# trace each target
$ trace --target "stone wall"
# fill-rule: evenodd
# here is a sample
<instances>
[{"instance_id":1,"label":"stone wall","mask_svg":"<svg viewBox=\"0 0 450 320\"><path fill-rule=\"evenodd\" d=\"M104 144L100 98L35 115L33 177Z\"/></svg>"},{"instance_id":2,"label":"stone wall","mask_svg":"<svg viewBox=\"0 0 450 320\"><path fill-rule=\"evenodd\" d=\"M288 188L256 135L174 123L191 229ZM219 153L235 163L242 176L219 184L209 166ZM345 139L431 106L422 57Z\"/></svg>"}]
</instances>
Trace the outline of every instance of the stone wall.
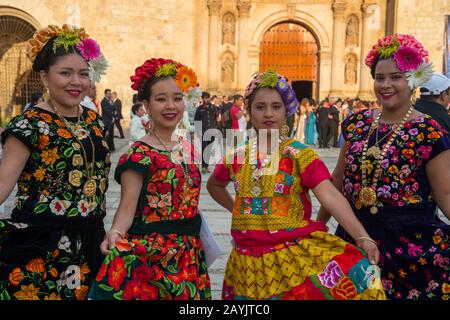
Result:
<instances>
[{"instance_id":1,"label":"stone wall","mask_svg":"<svg viewBox=\"0 0 450 320\"><path fill-rule=\"evenodd\" d=\"M424 46L429 52L429 57L435 66L435 72L443 72L443 58L445 46L444 43L444 30L445 16L450 14L450 0L398 0L396 28L397 33L409 33L414 35Z\"/></svg>"},{"instance_id":2,"label":"stone wall","mask_svg":"<svg viewBox=\"0 0 450 320\"><path fill-rule=\"evenodd\" d=\"M97 86L97 98L101 100L105 87L117 92L123 103L124 107L125 118L127 121L131 105L131 99L134 92L130 87L129 77L137 66L141 64L150 57L163 57L175 59L190 66L197 67L193 64L194 52L194 38L198 36L199 30L194 31L194 20L201 15L197 15L193 12L195 1L173 0L156 1L152 0L138 0L134 1L120 0L81 0L77 1L65 0L31 0L17 1L3 0L0 6L4 5L13 8L12 12L17 11L15 15L22 11L33 17L37 22L32 24L37 28L52 24L61 25L65 23L80 25L84 27L89 35L98 41L109 64L108 73Z\"/></svg>"},{"instance_id":3,"label":"stone wall","mask_svg":"<svg viewBox=\"0 0 450 320\"><path fill-rule=\"evenodd\" d=\"M209 32L210 10L207 3L221 3L217 27L220 31L216 38L219 44L215 79L219 79L218 92L228 94L242 90L252 73L259 69L259 43L264 33L274 24L289 20L300 23L308 28L316 35L321 50L319 84L319 99L323 98L331 92L334 84L341 87L342 95L349 96L364 93L370 96L371 79L367 79L367 71L363 63L367 50L364 45L372 44L384 33L386 0L282 0L276 1L252 0L244 39L239 37L240 4L250 1L228 0L219 1L195 0L132 0L1 0L0 14L11 11L37 28L52 24L68 23L82 25L91 36L98 40L110 65L107 75L98 86L98 98L102 99L104 88L110 88L117 92L123 103L127 120L133 92L130 87L129 77L136 67L151 57L165 57L174 59L192 67L197 73L201 87L206 90L210 81ZM443 53L444 16L450 13L450 0L397 0L396 31L400 33L413 33L426 46L437 71L442 71ZM359 23L359 41L357 45L345 46L345 34L341 34L337 43L342 43L337 50L333 50L333 31L336 25L334 20L336 16L332 9L333 2L345 5L342 19L345 23L350 15L355 15ZM234 44L222 43L223 14L232 13L236 19ZM354 66L356 57L356 73L349 73L350 80L344 78L345 67L338 67L339 75L332 80L332 73L338 63L344 65L348 60ZM233 74L228 73L225 83L221 74L224 60L235 58ZM363 15L361 4L378 5L378 14ZM247 46L248 59L239 61L239 40ZM363 40L362 34L365 23L368 28ZM351 83L354 76L357 83Z\"/></svg>"}]
</instances>

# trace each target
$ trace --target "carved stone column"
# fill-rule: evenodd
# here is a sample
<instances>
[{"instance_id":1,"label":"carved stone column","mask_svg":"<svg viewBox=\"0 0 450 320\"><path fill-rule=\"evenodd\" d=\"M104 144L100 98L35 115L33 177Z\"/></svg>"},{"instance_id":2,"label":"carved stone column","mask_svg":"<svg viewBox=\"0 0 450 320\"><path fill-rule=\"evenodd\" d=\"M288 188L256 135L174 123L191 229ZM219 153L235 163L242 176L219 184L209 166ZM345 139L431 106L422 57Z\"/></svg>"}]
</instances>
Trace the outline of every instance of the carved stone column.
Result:
<instances>
[{"instance_id":1,"label":"carved stone column","mask_svg":"<svg viewBox=\"0 0 450 320\"><path fill-rule=\"evenodd\" d=\"M360 89L358 95L361 99L365 100L369 100L373 98L372 85L372 78L370 73L370 69L365 65L365 58L368 53L371 49L372 45L370 34L372 34L368 28L367 20L370 15L367 10L370 4L361 4L362 18L362 22L361 45L361 50L360 75Z\"/></svg>"},{"instance_id":2,"label":"carved stone column","mask_svg":"<svg viewBox=\"0 0 450 320\"><path fill-rule=\"evenodd\" d=\"M219 17L222 4L222 0L208 0L207 5L209 12L209 30L208 53L208 89L212 91L216 91L218 89L219 69L218 55L219 37Z\"/></svg>"},{"instance_id":3,"label":"carved stone column","mask_svg":"<svg viewBox=\"0 0 450 320\"><path fill-rule=\"evenodd\" d=\"M237 82L238 90L243 91L250 80L249 70L248 63L248 46L249 40L248 27L248 23L251 6L251 1L243 1L239 0L237 4L239 25L238 44L238 80Z\"/></svg>"},{"instance_id":4,"label":"carved stone column","mask_svg":"<svg viewBox=\"0 0 450 320\"><path fill-rule=\"evenodd\" d=\"M336 2L332 4L333 16L333 28L332 51L332 59L331 82L331 86L330 97L342 97L343 93L344 65L344 55L345 33L345 22L344 15L347 4L343 3L336 3Z\"/></svg>"}]
</instances>

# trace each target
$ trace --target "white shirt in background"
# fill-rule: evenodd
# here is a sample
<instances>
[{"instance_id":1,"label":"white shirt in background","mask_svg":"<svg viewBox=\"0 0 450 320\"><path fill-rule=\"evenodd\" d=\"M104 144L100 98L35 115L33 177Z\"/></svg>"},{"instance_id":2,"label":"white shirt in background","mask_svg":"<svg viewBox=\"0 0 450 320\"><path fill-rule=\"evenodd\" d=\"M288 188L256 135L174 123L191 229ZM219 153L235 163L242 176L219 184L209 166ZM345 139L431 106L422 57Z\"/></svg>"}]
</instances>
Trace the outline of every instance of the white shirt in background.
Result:
<instances>
[{"instance_id":1,"label":"white shirt in background","mask_svg":"<svg viewBox=\"0 0 450 320\"><path fill-rule=\"evenodd\" d=\"M148 117L149 116L145 115L141 117L138 116L133 114L131 119L130 126L130 143L132 143L146 135L146 131L144 126L145 125L143 124L148 122Z\"/></svg>"},{"instance_id":2,"label":"white shirt in background","mask_svg":"<svg viewBox=\"0 0 450 320\"><path fill-rule=\"evenodd\" d=\"M96 106L92 101L90 97L86 96L85 96L83 100L82 100L80 104L83 106L88 108L97 112L97 110Z\"/></svg>"},{"instance_id":3,"label":"white shirt in background","mask_svg":"<svg viewBox=\"0 0 450 320\"><path fill-rule=\"evenodd\" d=\"M247 124L245 118L245 117L243 114L238 120L239 131L246 131Z\"/></svg>"}]
</instances>

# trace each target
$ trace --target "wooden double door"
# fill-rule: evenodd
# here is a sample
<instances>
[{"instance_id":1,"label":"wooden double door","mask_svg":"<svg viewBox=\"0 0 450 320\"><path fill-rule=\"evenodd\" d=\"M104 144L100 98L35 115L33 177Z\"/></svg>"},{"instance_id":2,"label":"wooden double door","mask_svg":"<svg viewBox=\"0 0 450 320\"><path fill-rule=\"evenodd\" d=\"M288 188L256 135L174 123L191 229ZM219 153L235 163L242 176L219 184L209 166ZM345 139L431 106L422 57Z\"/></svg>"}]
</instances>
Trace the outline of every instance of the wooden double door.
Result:
<instances>
[{"instance_id":1,"label":"wooden double door","mask_svg":"<svg viewBox=\"0 0 450 320\"><path fill-rule=\"evenodd\" d=\"M316 98L318 90L319 52L319 46L313 34L305 27L299 24L290 22L286 22L271 27L264 35L260 44L259 68L261 72L271 69L287 77L297 94L299 101L303 98Z\"/></svg>"}]
</instances>

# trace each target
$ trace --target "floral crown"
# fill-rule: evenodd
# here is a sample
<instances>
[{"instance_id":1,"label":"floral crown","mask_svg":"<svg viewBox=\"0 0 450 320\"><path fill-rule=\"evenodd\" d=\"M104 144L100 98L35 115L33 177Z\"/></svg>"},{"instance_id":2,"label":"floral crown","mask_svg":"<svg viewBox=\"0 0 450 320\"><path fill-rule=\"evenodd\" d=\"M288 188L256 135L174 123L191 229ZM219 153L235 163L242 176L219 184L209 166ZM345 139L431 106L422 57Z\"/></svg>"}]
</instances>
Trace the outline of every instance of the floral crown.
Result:
<instances>
[{"instance_id":1,"label":"floral crown","mask_svg":"<svg viewBox=\"0 0 450 320\"><path fill-rule=\"evenodd\" d=\"M198 99L201 95L201 91L198 86L197 77L194 71L186 66L180 63L170 59L158 58L152 58L152 59L145 61L144 64L135 69L135 74L130 77L132 83L131 88L138 91L141 87L144 81L153 77L157 78L164 77L172 77L176 82L179 87L185 94L185 103L190 105L198 101Z\"/></svg>"},{"instance_id":2,"label":"floral crown","mask_svg":"<svg viewBox=\"0 0 450 320\"><path fill-rule=\"evenodd\" d=\"M276 89L282 98L286 108L287 115L288 117L295 113L299 106L295 91L292 88L285 77L271 70L263 73L258 73L254 75L250 83L247 87L244 94L246 106L250 105L249 104L249 99L252 94L256 88L269 88Z\"/></svg>"},{"instance_id":3,"label":"floral crown","mask_svg":"<svg viewBox=\"0 0 450 320\"><path fill-rule=\"evenodd\" d=\"M106 74L107 62L100 49L99 44L88 36L83 28L78 28L65 24L61 28L55 25L51 25L34 33L33 37L28 42L28 56L32 62L34 62L38 54L49 41L54 38L53 46L52 48L54 53L58 48L63 47L67 51L71 47L75 46L89 65L89 77L92 82L99 82L102 74Z\"/></svg>"},{"instance_id":4,"label":"floral crown","mask_svg":"<svg viewBox=\"0 0 450 320\"><path fill-rule=\"evenodd\" d=\"M408 85L412 91L431 79L433 72L433 65L428 60L428 53L424 48L420 42L411 35L394 34L396 35L392 35L386 36L378 40L366 57L365 63L370 69L375 61L379 57L384 59L393 58L397 66L401 71L406 73Z\"/></svg>"}]
</instances>

